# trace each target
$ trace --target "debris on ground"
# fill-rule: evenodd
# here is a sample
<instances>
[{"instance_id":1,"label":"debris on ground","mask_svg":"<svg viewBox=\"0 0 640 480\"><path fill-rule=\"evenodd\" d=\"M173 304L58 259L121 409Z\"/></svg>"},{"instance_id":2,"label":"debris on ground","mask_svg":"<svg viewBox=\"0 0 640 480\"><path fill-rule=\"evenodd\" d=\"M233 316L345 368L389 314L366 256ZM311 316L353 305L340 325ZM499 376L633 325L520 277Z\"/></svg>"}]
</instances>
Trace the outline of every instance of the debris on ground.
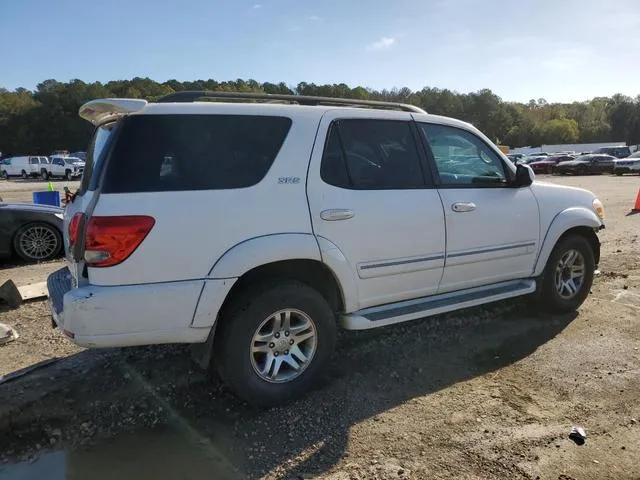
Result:
<instances>
[{"instance_id":1,"label":"debris on ground","mask_svg":"<svg viewBox=\"0 0 640 480\"><path fill-rule=\"evenodd\" d=\"M15 329L7 325L0 323L0 345L3 345L12 341L16 340L19 336Z\"/></svg>"},{"instance_id":2,"label":"debris on ground","mask_svg":"<svg viewBox=\"0 0 640 480\"><path fill-rule=\"evenodd\" d=\"M1 285L0 286L0 302L6 303L11 309L19 307L22 302L22 297L18 289L15 284L12 280L8 280Z\"/></svg>"},{"instance_id":3,"label":"debris on ground","mask_svg":"<svg viewBox=\"0 0 640 480\"><path fill-rule=\"evenodd\" d=\"M584 444L586 440L586 434L583 428L578 426L573 426L568 437L572 440L578 445L584 445Z\"/></svg>"}]
</instances>

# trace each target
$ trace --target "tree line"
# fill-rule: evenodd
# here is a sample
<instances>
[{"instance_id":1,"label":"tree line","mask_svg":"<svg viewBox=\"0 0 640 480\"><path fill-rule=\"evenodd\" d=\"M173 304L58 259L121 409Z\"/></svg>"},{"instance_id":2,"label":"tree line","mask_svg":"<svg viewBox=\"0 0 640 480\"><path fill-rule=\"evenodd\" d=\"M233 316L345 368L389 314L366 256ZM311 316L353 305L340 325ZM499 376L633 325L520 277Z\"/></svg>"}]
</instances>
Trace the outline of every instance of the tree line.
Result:
<instances>
[{"instance_id":1,"label":"tree line","mask_svg":"<svg viewBox=\"0 0 640 480\"><path fill-rule=\"evenodd\" d=\"M514 147L550 144L603 142L626 142L630 145L640 144L640 95L634 98L618 94L611 97L598 97L588 101L568 103L548 103L544 98L523 103L505 101L488 89L470 93L460 93L445 89L426 87L416 92L408 88L373 90L359 86L352 88L343 83L321 85L303 82L294 87L283 83L260 83L251 79L219 82L214 80L201 80L186 82L171 80L161 83L145 78L138 77L131 80L87 83L80 80L65 82L47 80L37 85L35 91L19 88L13 91L0 88L0 151L5 155L30 154L47 154L60 149L74 151L86 149L91 133L91 125L78 117L78 108L88 100L107 97L142 98L152 101L166 94L184 90L199 90L257 92L393 101L414 104L433 114L453 117L472 123L497 143Z\"/></svg>"}]
</instances>

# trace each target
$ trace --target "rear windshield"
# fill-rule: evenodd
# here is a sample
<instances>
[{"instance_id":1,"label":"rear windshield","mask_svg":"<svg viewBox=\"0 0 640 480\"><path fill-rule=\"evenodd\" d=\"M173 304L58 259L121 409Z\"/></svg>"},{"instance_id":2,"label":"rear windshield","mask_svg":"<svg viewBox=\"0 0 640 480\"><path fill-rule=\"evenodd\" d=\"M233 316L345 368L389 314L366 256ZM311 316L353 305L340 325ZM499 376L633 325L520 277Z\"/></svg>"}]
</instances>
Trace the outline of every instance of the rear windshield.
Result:
<instances>
[{"instance_id":1,"label":"rear windshield","mask_svg":"<svg viewBox=\"0 0 640 480\"><path fill-rule=\"evenodd\" d=\"M122 120L108 157L101 191L105 193L122 193L222 189L231 189L249 187L261 181L273 163L286 137L291 125L291 119L280 117L236 115L134 115Z\"/></svg>"}]
</instances>

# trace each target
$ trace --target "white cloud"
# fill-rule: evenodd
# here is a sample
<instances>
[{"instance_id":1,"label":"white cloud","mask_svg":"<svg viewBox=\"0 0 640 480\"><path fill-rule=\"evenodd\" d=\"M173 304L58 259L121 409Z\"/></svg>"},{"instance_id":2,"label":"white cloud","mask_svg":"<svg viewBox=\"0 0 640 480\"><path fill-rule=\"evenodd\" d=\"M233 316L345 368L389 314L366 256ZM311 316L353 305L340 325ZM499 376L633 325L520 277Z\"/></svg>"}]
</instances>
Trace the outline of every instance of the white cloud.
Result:
<instances>
[{"instance_id":1,"label":"white cloud","mask_svg":"<svg viewBox=\"0 0 640 480\"><path fill-rule=\"evenodd\" d=\"M308 17L309 20L314 21L320 21L321 19L320 17L315 15L312 15Z\"/></svg>"},{"instance_id":2,"label":"white cloud","mask_svg":"<svg viewBox=\"0 0 640 480\"><path fill-rule=\"evenodd\" d=\"M292 32L298 32L302 30L303 29L299 26L292 26L287 28L287 31Z\"/></svg>"},{"instance_id":3,"label":"white cloud","mask_svg":"<svg viewBox=\"0 0 640 480\"><path fill-rule=\"evenodd\" d=\"M396 44L396 39L391 37L383 37L378 40L372 43L368 46L368 50L377 51L384 51L389 50Z\"/></svg>"},{"instance_id":4,"label":"white cloud","mask_svg":"<svg viewBox=\"0 0 640 480\"><path fill-rule=\"evenodd\" d=\"M261 4L254 4L252 8L255 10L262 8L264 6Z\"/></svg>"}]
</instances>

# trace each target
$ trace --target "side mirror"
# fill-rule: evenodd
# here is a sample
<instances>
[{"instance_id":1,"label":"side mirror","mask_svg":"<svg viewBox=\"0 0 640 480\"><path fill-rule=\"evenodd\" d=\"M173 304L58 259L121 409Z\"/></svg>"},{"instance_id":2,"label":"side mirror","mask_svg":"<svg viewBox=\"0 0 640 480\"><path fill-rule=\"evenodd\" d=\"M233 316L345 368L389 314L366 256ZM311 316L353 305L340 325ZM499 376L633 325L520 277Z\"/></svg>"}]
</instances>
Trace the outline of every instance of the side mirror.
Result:
<instances>
[{"instance_id":1,"label":"side mirror","mask_svg":"<svg viewBox=\"0 0 640 480\"><path fill-rule=\"evenodd\" d=\"M516 175L515 179L514 186L519 187L526 187L531 185L534 181L535 175L531 167L525 164L518 164L516 167Z\"/></svg>"}]
</instances>

